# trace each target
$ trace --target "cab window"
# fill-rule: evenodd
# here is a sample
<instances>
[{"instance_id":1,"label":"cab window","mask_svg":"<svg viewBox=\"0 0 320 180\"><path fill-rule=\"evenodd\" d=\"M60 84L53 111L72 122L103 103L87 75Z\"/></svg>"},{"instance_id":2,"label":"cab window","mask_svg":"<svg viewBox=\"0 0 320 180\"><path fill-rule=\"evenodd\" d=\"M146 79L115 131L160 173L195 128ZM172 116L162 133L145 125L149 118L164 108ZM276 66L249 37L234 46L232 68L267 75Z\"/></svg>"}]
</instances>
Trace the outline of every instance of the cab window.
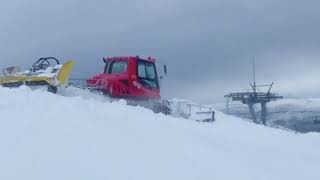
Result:
<instances>
[{"instance_id":1,"label":"cab window","mask_svg":"<svg viewBox=\"0 0 320 180\"><path fill-rule=\"evenodd\" d=\"M112 74L125 73L127 70L128 63L124 61L117 61L119 62L115 62L111 63L109 70L109 74Z\"/></svg>"},{"instance_id":2,"label":"cab window","mask_svg":"<svg viewBox=\"0 0 320 180\"><path fill-rule=\"evenodd\" d=\"M138 77L140 81L140 82L144 87L151 88L158 88L159 86L158 80L157 77L156 69L154 63L149 62L145 61L138 61Z\"/></svg>"}]
</instances>

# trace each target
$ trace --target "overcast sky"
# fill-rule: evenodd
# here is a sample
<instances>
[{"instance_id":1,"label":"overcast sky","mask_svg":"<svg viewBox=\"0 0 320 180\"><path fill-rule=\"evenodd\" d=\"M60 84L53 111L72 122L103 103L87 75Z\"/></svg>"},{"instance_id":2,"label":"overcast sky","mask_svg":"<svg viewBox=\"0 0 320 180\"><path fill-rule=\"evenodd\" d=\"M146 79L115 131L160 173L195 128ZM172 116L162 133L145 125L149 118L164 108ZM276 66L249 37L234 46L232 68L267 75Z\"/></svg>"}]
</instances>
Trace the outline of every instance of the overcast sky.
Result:
<instances>
[{"instance_id":1,"label":"overcast sky","mask_svg":"<svg viewBox=\"0 0 320 180\"><path fill-rule=\"evenodd\" d=\"M74 59L78 62L71 77L78 78L87 78L102 71L102 56L122 56L131 55L152 56L168 65L169 73L162 83L163 96L186 98L201 102L210 102L223 101L223 95L229 92L247 89L252 77L251 61L254 56L256 60L258 82L263 84L275 82L275 90L289 97L320 97L320 72L320 1L307 0L188 0L27 0L2 0L0 4L0 68L16 64L27 67L40 57L47 56L55 56L62 60Z\"/></svg>"}]
</instances>

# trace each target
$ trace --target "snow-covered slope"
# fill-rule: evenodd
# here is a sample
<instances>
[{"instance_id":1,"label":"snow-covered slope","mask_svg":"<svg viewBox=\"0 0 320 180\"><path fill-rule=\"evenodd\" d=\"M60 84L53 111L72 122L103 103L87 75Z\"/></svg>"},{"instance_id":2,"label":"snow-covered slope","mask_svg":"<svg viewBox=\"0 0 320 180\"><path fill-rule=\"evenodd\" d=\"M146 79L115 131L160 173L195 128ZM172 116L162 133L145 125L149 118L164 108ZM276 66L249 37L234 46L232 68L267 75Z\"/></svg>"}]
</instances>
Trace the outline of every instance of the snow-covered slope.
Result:
<instances>
[{"instance_id":1,"label":"snow-covered slope","mask_svg":"<svg viewBox=\"0 0 320 180\"><path fill-rule=\"evenodd\" d=\"M118 180L151 180L178 179L189 180L235 179L239 180L312 179L316 180L320 179L318 169L320 165L320 135L313 133L302 135L280 130L260 126L217 112L216 117L217 121L213 124L201 123L174 118L160 114L156 115L149 110L138 107L127 106L123 101L110 103L105 99L86 91L69 89L64 91L59 95L54 95L41 90L32 91L27 87L16 89L0 88L0 179L13 180L27 179L38 180L57 180L84 179L103 180L107 179Z\"/></svg>"}]
</instances>

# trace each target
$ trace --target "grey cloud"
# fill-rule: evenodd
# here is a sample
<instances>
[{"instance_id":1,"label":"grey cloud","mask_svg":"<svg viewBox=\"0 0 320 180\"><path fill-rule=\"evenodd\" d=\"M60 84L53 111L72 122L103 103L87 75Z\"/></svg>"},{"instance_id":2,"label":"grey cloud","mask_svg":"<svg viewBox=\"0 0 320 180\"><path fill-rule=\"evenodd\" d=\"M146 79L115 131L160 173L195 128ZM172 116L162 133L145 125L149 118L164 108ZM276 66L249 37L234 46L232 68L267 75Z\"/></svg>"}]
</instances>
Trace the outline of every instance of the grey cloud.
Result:
<instances>
[{"instance_id":1,"label":"grey cloud","mask_svg":"<svg viewBox=\"0 0 320 180\"><path fill-rule=\"evenodd\" d=\"M73 77L85 78L101 71L101 57L117 55L150 55L156 57L169 65L170 73L163 84L164 96L172 97L179 96L204 102L221 101L224 93L246 87L251 78L251 58L256 57L258 71L258 79L262 82L277 81L278 89L285 94L295 94L280 87L295 78L303 79L303 77L310 79L311 75L317 74L317 68L320 64L318 52L320 48L320 25L318 21L320 14L318 10L320 3L316 1L275 0L214 0L185 1L179 0L111 0L107 1L63 0L48 1L44 0L13 0L1 2L0 11L0 21L1 25L0 34L0 67L16 64L20 64L27 68L36 58L43 56L56 56L62 59L72 58L78 61ZM305 96L311 92L307 88L298 91L296 96ZM317 86L311 86L316 92Z\"/></svg>"}]
</instances>

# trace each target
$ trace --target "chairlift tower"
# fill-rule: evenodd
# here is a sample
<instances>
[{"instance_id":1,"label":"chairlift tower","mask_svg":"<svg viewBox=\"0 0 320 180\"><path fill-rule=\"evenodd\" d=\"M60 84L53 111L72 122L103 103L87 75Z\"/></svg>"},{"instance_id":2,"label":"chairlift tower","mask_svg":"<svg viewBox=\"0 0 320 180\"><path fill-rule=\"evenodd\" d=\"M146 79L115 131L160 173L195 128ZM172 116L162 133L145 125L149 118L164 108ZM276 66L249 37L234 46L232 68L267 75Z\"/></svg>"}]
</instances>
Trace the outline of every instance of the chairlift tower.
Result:
<instances>
[{"instance_id":1,"label":"chairlift tower","mask_svg":"<svg viewBox=\"0 0 320 180\"><path fill-rule=\"evenodd\" d=\"M257 85L256 80L256 75L255 77L256 72L255 67L255 63L253 59L253 85L251 82L250 85L252 89L252 92L248 91L249 92L240 92L232 93L225 95L225 98L230 99L233 101L239 101L243 103L244 104L248 105L249 110L251 115L254 122L258 124L260 123L257 119L257 118L254 107L255 104L260 104L261 106L261 123L266 126L267 116L267 104L271 101L275 101L284 97L279 95L275 93L271 93L271 90L274 84L274 83L269 84L271 85ZM267 87L269 91L265 92L259 92L257 88L259 87Z\"/></svg>"}]
</instances>

